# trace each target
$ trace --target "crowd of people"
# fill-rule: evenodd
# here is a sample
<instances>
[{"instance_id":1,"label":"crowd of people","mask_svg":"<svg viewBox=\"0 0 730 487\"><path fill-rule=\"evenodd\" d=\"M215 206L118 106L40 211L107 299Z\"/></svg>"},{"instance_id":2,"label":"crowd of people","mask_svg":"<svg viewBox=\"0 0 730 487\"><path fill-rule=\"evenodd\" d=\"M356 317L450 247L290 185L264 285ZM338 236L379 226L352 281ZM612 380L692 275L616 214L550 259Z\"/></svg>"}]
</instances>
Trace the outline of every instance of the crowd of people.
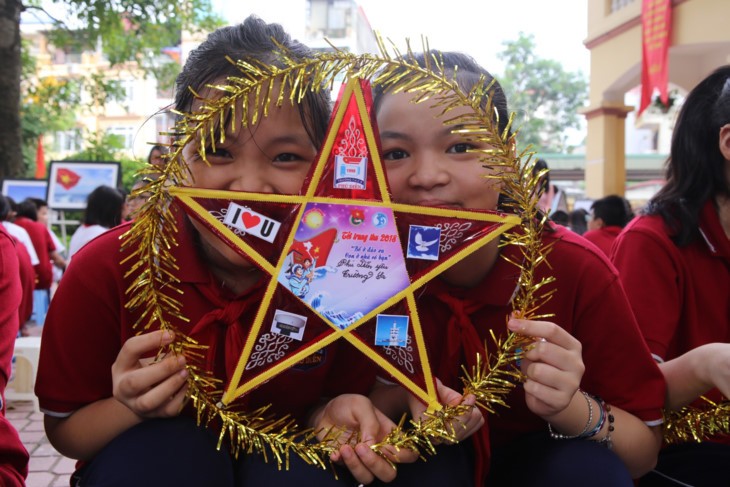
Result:
<instances>
[{"instance_id":1,"label":"crowd of people","mask_svg":"<svg viewBox=\"0 0 730 487\"><path fill-rule=\"evenodd\" d=\"M441 402L470 406L454 421L457 443L437 445L437 454L423 463L415 452L398 448L379 456L370 447L392 429L404 414L421 418L426 407L341 340L328 346L316 367L292 367L248 394L241 406L251 409L271 404L274 412L291 414L301 424L321 432L336 427L356 434L357 442L343 441L331 456L337 477L292 455L285 471L256 453L232 454L215 431L197 425L195 407L188 401L189 357L170 354L152 359L161 346L180 338L161 330L138 331L134 325L148 310L127 306L127 291L142 270L130 256L136 250L122 247L124 197L114 188L99 187L90 195L83 222L70 241L68 258L63 260L42 216L44 205L30 201L15 205L0 197L0 216L7 230L0 230L0 290L13 298L13 313L0 314L16 336L21 323L34 312L26 290L50 294L53 264L65 270L46 315L36 389L50 442L64 455L79 460L72 485L362 485L634 486L715 485L725 477L723 460L730 458L730 437L722 434L699 443L667 447L662 442L663 412L698 403L703 394L721 402L730 392L730 101L730 65L712 72L688 95L675 126L665 186L636 217L625 198L614 194L594 201L590 209L569 213L558 188L550 184L546 161L537 161L545 177L536 196L548 221L538 238L549 249L549 266L541 266L535 279L555 277L543 290L551 295L535 321L512 315L513 296L520 274L510 262L519 259L520 248L493 240L425 286L417 298L426 346ZM472 113L467 105L447 114L429 102L412 103L418 95L375 88L373 109L381 136L382 159L395 203L510 212L490 167L478 163L476 152L489 148L444 128L445 119ZM235 107L224 142L211 147L194 138L182 151L196 188L297 195L325 137L331 110L329 92L307 91L299 104L273 104L255 125L246 123L244 112ZM182 319L177 324L196 343L209 348L203 365L220 377L230 377L239 350L232 346L248 333L265 291L263 271L177 207L169 208L179 245L172 250L178 269ZM177 81L174 109L181 114L198 111L215 86L240 73L230 59L246 59L281 66L275 52L283 46L292 60L311 58L312 50L292 39L281 27L251 16L241 24L217 29L189 57ZM504 337L506 321L509 329L531 338L519 362L524 378L505 399L509 407L487 415L472 396L459 394L461 367L474 365L476 354L491 351L491 336ZM498 132L510 138L508 101L498 81L467 54L436 52L464 93L484 82ZM9 464L17 479L24 475L22 447ZM430 57L413 53L411 61L428 68ZM11 435L0 447L17 443Z\"/></svg>"}]
</instances>

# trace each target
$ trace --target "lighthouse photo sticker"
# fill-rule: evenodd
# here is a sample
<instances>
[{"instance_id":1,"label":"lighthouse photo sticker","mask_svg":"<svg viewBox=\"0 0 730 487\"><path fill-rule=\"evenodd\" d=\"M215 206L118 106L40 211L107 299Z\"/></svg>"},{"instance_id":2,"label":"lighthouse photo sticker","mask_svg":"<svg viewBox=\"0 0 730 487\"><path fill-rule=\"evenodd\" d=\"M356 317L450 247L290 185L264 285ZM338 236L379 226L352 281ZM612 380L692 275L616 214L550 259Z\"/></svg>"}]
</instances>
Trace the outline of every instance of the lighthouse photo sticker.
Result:
<instances>
[{"instance_id":1,"label":"lighthouse photo sticker","mask_svg":"<svg viewBox=\"0 0 730 487\"><path fill-rule=\"evenodd\" d=\"M379 314L376 318L375 346L394 346L405 347L407 344L408 335L409 317L404 315L387 315Z\"/></svg>"}]
</instances>

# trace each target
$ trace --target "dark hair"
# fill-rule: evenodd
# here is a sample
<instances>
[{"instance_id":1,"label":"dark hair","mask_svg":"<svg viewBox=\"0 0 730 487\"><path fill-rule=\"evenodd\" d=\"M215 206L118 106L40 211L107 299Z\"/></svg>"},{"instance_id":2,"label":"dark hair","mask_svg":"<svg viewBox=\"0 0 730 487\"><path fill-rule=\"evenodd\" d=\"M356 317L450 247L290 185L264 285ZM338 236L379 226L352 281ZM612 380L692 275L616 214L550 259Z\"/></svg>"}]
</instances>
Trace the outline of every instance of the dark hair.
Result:
<instances>
[{"instance_id":1,"label":"dark hair","mask_svg":"<svg viewBox=\"0 0 730 487\"><path fill-rule=\"evenodd\" d=\"M17 217L24 217L37 222L37 214L38 208L34 202L32 198L27 198L21 202L17 204L15 211L17 212Z\"/></svg>"},{"instance_id":2,"label":"dark hair","mask_svg":"<svg viewBox=\"0 0 730 487\"><path fill-rule=\"evenodd\" d=\"M239 25L223 27L211 33L199 47L192 51L176 81L175 108L182 112L190 112L193 108L194 97L190 89L199 93L203 92L206 85L219 81L228 76L241 76L241 70L229 61L226 56L234 60L254 59L266 64L284 67L277 54L280 49L277 44L284 47L291 58L300 59L312 57L314 53L307 46L291 38L281 25L274 23L268 24L254 15L250 15ZM304 126L310 138L318 149L324 140L330 115L330 102L329 91L324 88L316 92L308 91L297 106Z\"/></svg>"},{"instance_id":3,"label":"dark hair","mask_svg":"<svg viewBox=\"0 0 730 487\"><path fill-rule=\"evenodd\" d=\"M87 206L84 214L83 223L87 225L99 225L106 228L111 228L121 223L121 215L124 202L124 198L121 192L115 188L107 186L99 186L90 193L87 200Z\"/></svg>"},{"instance_id":4,"label":"dark hair","mask_svg":"<svg viewBox=\"0 0 730 487\"><path fill-rule=\"evenodd\" d=\"M575 209L569 213L569 223L571 230L580 235L584 234L587 230L587 220L588 212L583 208Z\"/></svg>"},{"instance_id":5,"label":"dark hair","mask_svg":"<svg viewBox=\"0 0 730 487\"><path fill-rule=\"evenodd\" d=\"M11 206L6 196L0 194L0 221L6 221L9 214L11 210Z\"/></svg>"},{"instance_id":6,"label":"dark hair","mask_svg":"<svg viewBox=\"0 0 730 487\"><path fill-rule=\"evenodd\" d=\"M566 226L569 224L569 217L568 213L562 210L556 210L555 212L551 213L550 218L555 223Z\"/></svg>"},{"instance_id":7,"label":"dark hair","mask_svg":"<svg viewBox=\"0 0 730 487\"><path fill-rule=\"evenodd\" d=\"M666 184L649 202L645 213L660 215L673 233L672 240L679 246L687 245L697 237L700 211L707 200L717 195L730 196L730 189L725 174L725 159L719 149L719 133L721 128L730 122L730 64L719 68L699 83L688 95L680 111L674 128L666 171Z\"/></svg>"},{"instance_id":8,"label":"dark hair","mask_svg":"<svg viewBox=\"0 0 730 487\"><path fill-rule=\"evenodd\" d=\"M548 191L550 187L550 177L549 168L546 160L542 158L538 158L535 164L532 171L533 176L539 172L545 170L547 170L544 175L543 175L538 187L538 194L542 195L544 193Z\"/></svg>"},{"instance_id":9,"label":"dark hair","mask_svg":"<svg viewBox=\"0 0 730 487\"><path fill-rule=\"evenodd\" d=\"M30 201L35 205L38 210L43 207L48 207L48 205L47 201L39 198L29 197L25 199Z\"/></svg>"},{"instance_id":10,"label":"dark hair","mask_svg":"<svg viewBox=\"0 0 730 487\"><path fill-rule=\"evenodd\" d=\"M504 131L509 120L509 113L506 96L499 82L492 76L490 72L483 68L470 56L464 53L447 51L431 50L428 55L442 61L446 75L455 73L454 67L458 65L455 81L462 90L467 93L480 81L480 77L484 77L485 84L493 83L489 92L492 99L492 103L497 113L496 117L500 133ZM377 113L385 91L381 85L376 85L373 89L374 110ZM407 59L414 61L421 66L426 66L424 53L418 53Z\"/></svg>"},{"instance_id":11,"label":"dark hair","mask_svg":"<svg viewBox=\"0 0 730 487\"><path fill-rule=\"evenodd\" d=\"M622 228L633 218L633 214L627 200L621 196L615 195L610 195L592 202L591 208L593 212L594 218L601 218L606 226L617 226Z\"/></svg>"},{"instance_id":12,"label":"dark hair","mask_svg":"<svg viewBox=\"0 0 730 487\"><path fill-rule=\"evenodd\" d=\"M160 154L164 154L168 151L167 150L166 148L160 145L156 145L152 146L148 154L147 161L148 163L152 164L152 154L156 151L160 152Z\"/></svg>"}]
</instances>

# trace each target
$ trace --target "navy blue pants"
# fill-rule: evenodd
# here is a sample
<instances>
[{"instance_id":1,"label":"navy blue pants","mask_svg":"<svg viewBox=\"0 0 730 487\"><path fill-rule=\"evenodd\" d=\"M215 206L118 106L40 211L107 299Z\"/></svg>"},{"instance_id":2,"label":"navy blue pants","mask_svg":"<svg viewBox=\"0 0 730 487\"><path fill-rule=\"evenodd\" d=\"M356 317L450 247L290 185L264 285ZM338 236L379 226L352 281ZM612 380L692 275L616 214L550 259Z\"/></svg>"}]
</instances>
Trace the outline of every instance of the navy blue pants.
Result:
<instances>
[{"instance_id":1,"label":"navy blue pants","mask_svg":"<svg viewBox=\"0 0 730 487\"><path fill-rule=\"evenodd\" d=\"M691 444L675 445L664 448L660 453L657 466L654 470L642 478L638 484L641 487L679 487L689 485L693 487L713 487L730 484L730 474L728 470L730 463L730 445L714 443Z\"/></svg>"},{"instance_id":2,"label":"navy blue pants","mask_svg":"<svg viewBox=\"0 0 730 487\"><path fill-rule=\"evenodd\" d=\"M570 487L574 486L609 487L633 487L634 484L628 471L621 459L613 452L604 446L588 440L552 440L547 433L527 435L505 448L501 448L493 451L490 473L486 485L504 487Z\"/></svg>"},{"instance_id":3,"label":"navy blue pants","mask_svg":"<svg viewBox=\"0 0 730 487\"><path fill-rule=\"evenodd\" d=\"M187 487L209 486L214 487L275 487L280 485L306 487L347 487L359 485L344 468L336 467L337 479L331 469L323 469L309 465L296 455L292 453L288 470L279 470L275 460L270 457L267 463L260 454L241 455L235 460L226 448L216 449L217 436L207 429L197 426L193 419L184 417L148 420L124 432L107 445L94 459L75 474L72 482L78 487L166 486ZM388 486L473 486L468 448L444 446L436 457L429 457L428 461L398 466L398 478Z\"/></svg>"}]
</instances>

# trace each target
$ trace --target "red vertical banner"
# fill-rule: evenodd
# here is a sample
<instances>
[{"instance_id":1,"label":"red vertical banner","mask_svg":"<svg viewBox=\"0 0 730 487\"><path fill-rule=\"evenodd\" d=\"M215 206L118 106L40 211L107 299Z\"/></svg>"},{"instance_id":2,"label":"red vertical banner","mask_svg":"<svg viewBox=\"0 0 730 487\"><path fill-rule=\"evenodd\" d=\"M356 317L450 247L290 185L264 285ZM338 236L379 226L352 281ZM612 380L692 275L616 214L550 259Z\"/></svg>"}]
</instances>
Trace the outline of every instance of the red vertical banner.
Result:
<instances>
[{"instance_id":1,"label":"red vertical banner","mask_svg":"<svg viewBox=\"0 0 730 487\"><path fill-rule=\"evenodd\" d=\"M654 88L658 89L663 103L668 104L668 53L671 31L671 0L643 0L642 7L642 70L641 79L642 87L639 114L641 114L650 103Z\"/></svg>"},{"instance_id":2,"label":"red vertical banner","mask_svg":"<svg viewBox=\"0 0 730 487\"><path fill-rule=\"evenodd\" d=\"M36 156L35 179L44 179L46 176L46 169L44 152L43 143L43 135L39 135Z\"/></svg>"}]
</instances>

